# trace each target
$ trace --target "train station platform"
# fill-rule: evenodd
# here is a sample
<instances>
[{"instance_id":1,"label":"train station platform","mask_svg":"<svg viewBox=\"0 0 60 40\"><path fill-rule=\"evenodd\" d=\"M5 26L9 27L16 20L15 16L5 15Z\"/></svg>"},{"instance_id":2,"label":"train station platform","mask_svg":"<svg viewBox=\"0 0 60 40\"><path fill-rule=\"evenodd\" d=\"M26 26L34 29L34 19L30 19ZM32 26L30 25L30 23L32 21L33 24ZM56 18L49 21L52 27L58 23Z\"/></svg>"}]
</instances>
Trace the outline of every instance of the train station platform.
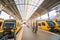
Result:
<instances>
[{"instance_id":1,"label":"train station platform","mask_svg":"<svg viewBox=\"0 0 60 40\"><path fill-rule=\"evenodd\" d=\"M37 31L37 33L32 32L32 28L28 27L30 28L26 27L24 27L22 36L22 40L60 40L60 35L57 35L56 33L56 35L52 33L47 32L40 30Z\"/></svg>"}]
</instances>

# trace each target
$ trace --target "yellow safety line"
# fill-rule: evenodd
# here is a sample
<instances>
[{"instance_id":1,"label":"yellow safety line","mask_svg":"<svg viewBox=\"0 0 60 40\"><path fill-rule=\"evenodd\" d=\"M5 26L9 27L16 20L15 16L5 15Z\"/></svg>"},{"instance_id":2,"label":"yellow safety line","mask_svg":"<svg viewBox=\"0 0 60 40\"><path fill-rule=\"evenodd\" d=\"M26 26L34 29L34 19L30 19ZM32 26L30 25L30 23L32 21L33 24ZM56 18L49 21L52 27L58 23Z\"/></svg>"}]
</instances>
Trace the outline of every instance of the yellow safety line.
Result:
<instances>
[{"instance_id":1,"label":"yellow safety line","mask_svg":"<svg viewBox=\"0 0 60 40\"><path fill-rule=\"evenodd\" d=\"M21 40L22 38L23 30L23 26L21 30L18 34L17 33L16 40Z\"/></svg>"}]
</instances>

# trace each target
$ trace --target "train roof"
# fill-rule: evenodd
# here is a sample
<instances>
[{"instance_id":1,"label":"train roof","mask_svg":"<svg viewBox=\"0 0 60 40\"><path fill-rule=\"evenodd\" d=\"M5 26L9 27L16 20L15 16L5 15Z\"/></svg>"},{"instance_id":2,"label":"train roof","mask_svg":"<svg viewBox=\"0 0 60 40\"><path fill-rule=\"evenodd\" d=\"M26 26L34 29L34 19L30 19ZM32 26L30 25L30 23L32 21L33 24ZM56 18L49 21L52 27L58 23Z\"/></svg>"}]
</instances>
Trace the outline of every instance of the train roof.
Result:
<instances>
[{"instance_id":1,"label":"train roof","mask_svg":"<svg viewBox=\"0 0 60 40\"><path fill-rule=\"evenodd\" d=\"M0 18L0 20L5 20L1 18Z\"/></svg>"},{"instance_id":2,"label":"train roof","mask_svg":"<svg viewBox=\"0 0 60 40\"><path fill-rule=\"evenodd\" d=\"M16 22L16 20L12 19L7 19L9 20L5 20L5 22Z\"/></svg>"}]
</instances>

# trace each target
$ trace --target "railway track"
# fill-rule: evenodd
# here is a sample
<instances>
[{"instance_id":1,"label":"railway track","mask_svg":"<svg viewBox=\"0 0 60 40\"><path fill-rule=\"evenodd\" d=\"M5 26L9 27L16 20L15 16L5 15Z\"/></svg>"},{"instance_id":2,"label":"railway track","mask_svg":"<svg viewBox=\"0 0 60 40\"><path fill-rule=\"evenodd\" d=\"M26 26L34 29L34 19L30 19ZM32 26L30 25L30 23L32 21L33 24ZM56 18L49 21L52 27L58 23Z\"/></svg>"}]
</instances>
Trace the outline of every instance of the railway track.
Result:
<instances>
[{"instance_id":1,"label":"railway track","mask_svg":"<svg viewBox=\"0 0 60 40\"><path fill-rule=\"evenodd\" d=\"M60 35L60 31L56 31L58 30L54 31L49 31L55 33L59 35Z\"/></svg>"}]
</instances>

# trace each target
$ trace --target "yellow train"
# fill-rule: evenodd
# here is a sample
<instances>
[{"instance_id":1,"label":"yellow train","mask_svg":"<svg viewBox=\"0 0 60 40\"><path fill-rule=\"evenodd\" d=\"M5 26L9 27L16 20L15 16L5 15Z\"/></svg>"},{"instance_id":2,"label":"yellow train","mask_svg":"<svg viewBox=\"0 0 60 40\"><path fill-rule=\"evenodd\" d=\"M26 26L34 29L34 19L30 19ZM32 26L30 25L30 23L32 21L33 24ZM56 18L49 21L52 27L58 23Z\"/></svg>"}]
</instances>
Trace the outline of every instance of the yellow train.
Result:
<instances>
[{"instance_id":1,"label":"yellow train","mask_svg":"<svg viewBox=\"0 0 60 40\"><path fill-rule=\"evenodd\" d=\"M60 31L60 21L56 20L53 20L53 22L55 26L55 30L56 30Z\"/></svg>"},{"instance_id":2,"label":"yellow train","mask_svg":"<svg viewBox=\"0 0 60 40\"><path fill-rule=\"evenodd\" d=\"M9 19L11 20L5 20L4 23L4 27L3 25L4 32L8 34L9 36L10 37L14 37L14 29L17 35L17 33L18 33L21 28L21 27L18 20L13 20Z\"/></svg>"},{"instance_id":3,"label":"yellow train","mask_svg":"<svg viewBox=\"0 0 60 40\"><path fill-rule=\"evenodd\" d=\"M4 20L2 19L0 19L0 39L3 35L4 29L3 31Z\"/></svg>"},{"instance_id":4,"label":"yellow train","mask_svg":"<svg viewBox=\"0 0 60 40\"><path fill-rule=\"evenodd\" d=\"M39 21L38 22L39 27L40 25L40 29L47 30L52 30L56 27L54 27L54 23L51 21L41 20Z\"/></svg>"}]
</instances>

